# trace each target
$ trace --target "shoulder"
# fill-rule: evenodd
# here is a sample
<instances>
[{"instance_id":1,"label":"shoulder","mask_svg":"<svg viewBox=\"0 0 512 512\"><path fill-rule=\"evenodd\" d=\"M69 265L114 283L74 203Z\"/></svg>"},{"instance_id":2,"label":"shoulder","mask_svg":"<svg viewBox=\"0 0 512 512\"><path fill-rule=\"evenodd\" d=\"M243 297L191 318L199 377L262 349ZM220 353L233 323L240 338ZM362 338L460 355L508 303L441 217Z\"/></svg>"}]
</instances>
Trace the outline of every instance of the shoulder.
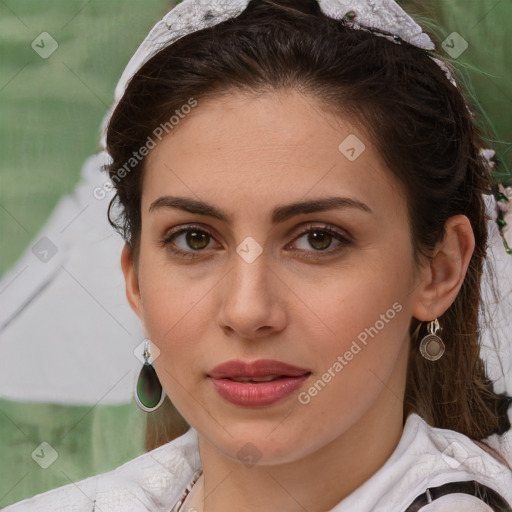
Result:
<instances>
[{"instance_id":1,"label":"shoulder","mask_svg":"<svg viewBox=\"0 0 512 512\"><path fill-rule=\"evenodd\" d=\"M197 433L191 428L186 433L173 441L133 459L111 471L97 475L45 492L2 509L6 512L41 512L50 510L54 512L90 512L94 511L109 512L125 512L129 510L133 512L142 512L160 510L163 505L170 509L180 496L185 486L200 466L200 462L197 443Z\"/></svg>"},{"instance_id":2,"label":"shoulder","mask_svg":"<svg viewBox=\"0 0 512 512\"><path fill-rule=\"evenodd\" d=\"M406 452L408 456L406 460L412 464L403 480L397 484L396 489L401 496L409 494L407 505L428 488L432 488L453 482L474 480L499 494L506 501L512 504L512 472L507 466L507 454L499 450L490 450L461 433L447 429L432 427L416 414L411 414L408 419L404 435L407 440ZM421 512L440 512L456 510L460 512L471 511L493 512L491 508L472 495L454 492L440 497L421 509Z\"/></svg>"},{"instance_id":3,"label":"shoulder","mask_svg":"<svg viewBox=\"0 0 512 512\"><path fill-rule=\"evenodd\" d=\"M432 427L416 414L412 414L409 418L412 425L421 433L420 437L425 445L429 445L431 450L438 453L442 462L441 467L456 469L460 471L465 470L470 474L486 476L503 475L509 476L504 480L508 485L512 485L512 473L509 466L511 462L510 458L511 452L507 449L512 439L511 430L501 436L493 436L480 441L475 441L460 432L442 428Z\"/></svg>"}]
</instances>

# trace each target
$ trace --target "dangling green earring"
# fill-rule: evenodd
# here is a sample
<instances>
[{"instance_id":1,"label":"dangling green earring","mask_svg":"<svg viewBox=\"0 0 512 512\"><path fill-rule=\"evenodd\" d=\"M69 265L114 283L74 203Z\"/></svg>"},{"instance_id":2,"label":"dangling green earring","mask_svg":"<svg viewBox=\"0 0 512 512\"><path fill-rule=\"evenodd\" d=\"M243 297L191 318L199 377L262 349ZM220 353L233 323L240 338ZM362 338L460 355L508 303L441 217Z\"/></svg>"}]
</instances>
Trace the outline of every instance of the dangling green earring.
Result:
<instances>
[{"instance_id":1,"label":"dangling green earring","mask_svg":"<svg viewBox=\"0 0 512 512\"><path fill-rule=\"evenodd\" d=\"M154 368L149 362L149 358L151 357L149 340L145 338L144 343L144 353L143 353L145 361L137 380L135 391L135 399L139 407L146 412L152 412L159 408L165 398L166 394L161 384Z\"/></svg>"}]
</instances>

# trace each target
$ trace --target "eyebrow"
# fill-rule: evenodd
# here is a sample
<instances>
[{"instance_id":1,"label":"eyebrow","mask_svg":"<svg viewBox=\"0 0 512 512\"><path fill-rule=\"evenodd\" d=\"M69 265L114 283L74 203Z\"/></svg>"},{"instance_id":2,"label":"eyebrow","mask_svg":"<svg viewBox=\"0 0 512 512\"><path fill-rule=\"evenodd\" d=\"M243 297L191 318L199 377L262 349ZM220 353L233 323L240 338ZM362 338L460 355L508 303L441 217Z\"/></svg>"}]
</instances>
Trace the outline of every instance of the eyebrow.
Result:
<instances>
[{"instance_id":1,"label":"eyebrow","mask_svg":"<svg viewBox=\"0 0 512 512\"><path fill-rule=\"evenodd\" d=\"M357 209L364 212L373 213L370 207L365 203L353 198L341 197L328 197L293 203L276 207L272 212L271 220L274 225L285 221L297 215L319 212L333 209L348 208ZM150 213L163 208L174 208L183 210L190 213L208 216L215 218L224 222L228 222L232 221L232 216L221 209L202 201L190 198L170 196L163 196L152 202L149 208Z\"/></svg>"}]
</instances>

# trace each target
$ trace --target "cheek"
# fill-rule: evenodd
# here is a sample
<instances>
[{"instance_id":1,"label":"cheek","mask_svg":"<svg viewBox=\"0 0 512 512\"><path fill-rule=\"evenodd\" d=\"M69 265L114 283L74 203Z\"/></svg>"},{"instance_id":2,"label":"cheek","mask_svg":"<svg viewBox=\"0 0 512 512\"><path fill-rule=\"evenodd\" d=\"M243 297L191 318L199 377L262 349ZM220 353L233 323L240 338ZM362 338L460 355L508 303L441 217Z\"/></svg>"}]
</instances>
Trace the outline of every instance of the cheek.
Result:
<instances>
[{"instance_id":1,"label":"cheek","mask_svg":"<svg viewBox=\"0 0 512 512\"><path fill-rule=\"evenodd\" d=\"M395 250L389 257L385 252L375 251L375 257L370 255L361 262L348 267L340 267L313 285L311 280L296 281L294 290L310 308L310 319L316 314L328 331L330 331L334 340L346 341L357 337L361 332L377 323L377 328L382 331L390 330L408 315L402 311L409 310L411 280L408 276L412 274L406 262ZM399 316L397 309L403 312Z\"/></svg>"},{"instance_id":2,"label":"cheek","mask_svg":"<svg viewBox=\"0 0 512 512\"><path fill-rule=\"evenodd\" d=\"M190 408L190 395L197 396L196 405L203 402L197 392L196 385L204 376L202 372L204 366L200 360L203 339L212 320L212 313L205 310L208 300L201 282L190 283L176 276L177 269L173 269L172 273L164 271L146 276L142 288L144 321L148 337L160 349L159 356L155 361L154 365L161 383L175 406L188 421L194 421L195 414L200 414L201 409Z\"/></svg>"},{"instance_id":3,"label":"cheek","mask_svg":"<svg viewBox=\"0 0 512 512\"><path fill-rule=\"evenodd\" d=\"M297 291L298 296L307 297L308 311L304 309L296 317L300 332L308 333L312 340L309 351L314 350L320 372L316 377L329 382L330 393L323 393L326 407L333 394L338 395L333 404L339 403L339 407L354 406L365 390L380 389L382 385L379 380L386 382L407 342L411 315L410 286L407 269L402 266L402 272L391 271L384 258L379 264L369 265L362 271L345 271L325 281L321 288L304 283Z\"/></svg>"},{"instance_id":4,"label":"cheek","mask_svg":"<svg viewBox=\"0 0 512 512\"><path fill-rule=\"evenodd\" d=\"M405 366L408 337L409 316L403 305L392 296L374 295L361 296L353 300L347 296L331 304L331 309L322 308L323 316L329 323L329 328L334 334L324 330L309 347L309 360L314 362L316 371L309 383L298 395L300 411L297 418L308 418L302 425L304 439L317 439L319 444L327 437L348 429L371 408L380 395L390 393L396 397L401 397L401 387L396 380L391 384L392 376L405 372ZM308 328L304 324L303 332Z\"/></svg>"},{"instance_id":5,"label":"cheek","mask_svg":"<svg viewBox=\"0 0 512 512\"><path fill-rule=\"evenodd\" d=\"M210 287L205 281L191 281L181 278L174 275L180 270L174 271L172 276L164 271L148 277L141 286L141 291L145 324L149 334L162 351L170 343L179 343L185 331L189 334L180 343L194 342L194 334L197 329L200 333L202 325L208 321L208 316L205 312L205 306L208 302L207 292Z\"/></svg>"},{"instance_id":6,"label":"cheek","mask_svg":"<svg viewBox=\"0 0 512 512\"><path fill-rule=\"evenodd\" d=\"M361 293L361 286L352 290L345 285L331 301L318 302L317 310L323 326L322 333L314 344L314 348L321 357L325 366L330 367L338 355L346 355L345 359L353 366L352 360L357 361L357 365L374 366L374 361L394 359L400 350L409 327L409 317L403 294L397 293ZM303 319L303 329L307 330L308 319ZM313 321L311 317L309 324Z\"/></svg>"},{"instance_id":7,"label":"cheek","mask_svg":"<svg viewBox=\"0 0 512 512\"><path fill-rule=\"evenodd\" d=\"M144 322L148 337L160 349L160 358L154 363L157 371L162 374L163 384L168 379L174 376L181 382L190 382L190 378L196 375L189 368L197 369L200 363L201 349L212 331L214 316L211 300L213 289L219 281L218 273L189 267L172 266L149 255L143 262L139 276Z\"/></svg>"},{"instance_id":8,"label":"cheek","mask_svg":"<svg viewBox=\"0 0 512 512\"><path fill-rule=\"evenodd\" d=\"M148 234L146 238L143 233L141 244L141 250L139 264L139 283L145 326L152 341L160 347L167 338L172 338L174 331L180 328L180 324L190 322L190 316L195 314L195 310L210 287L209 282L214 280L203 270L199 270L197 266L182 266L170 264L168 253L163 248L155 247Z\"/></svg>"}]
</instances>

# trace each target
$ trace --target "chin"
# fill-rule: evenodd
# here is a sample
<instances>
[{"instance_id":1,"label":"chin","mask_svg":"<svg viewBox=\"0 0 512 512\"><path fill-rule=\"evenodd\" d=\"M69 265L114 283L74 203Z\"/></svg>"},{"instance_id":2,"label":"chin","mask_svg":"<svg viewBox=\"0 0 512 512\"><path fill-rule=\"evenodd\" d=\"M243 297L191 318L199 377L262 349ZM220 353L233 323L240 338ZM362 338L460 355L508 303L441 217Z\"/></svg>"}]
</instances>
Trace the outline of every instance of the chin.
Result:
<instances>
[{"instance_id":1,"label":"chin","mask_svg":"<svg viewBox=\"0 0 512 512\"><path fill-rule=\"evenodd\" d=\"M255 465L260 466L273 466L292 463L316 451L322 444L322 438L315 434L310 441L303 431L290 431L289 425L279 425L285 416L281 416L281 421L272 420L232 421L228 422L229 428L225 430L218 425L209 425L204 431L207 435L202 434L202 430L195 429L207 439L208 443L213 446L227 457L251 467Z\"/></svg>"}]
</instances>

